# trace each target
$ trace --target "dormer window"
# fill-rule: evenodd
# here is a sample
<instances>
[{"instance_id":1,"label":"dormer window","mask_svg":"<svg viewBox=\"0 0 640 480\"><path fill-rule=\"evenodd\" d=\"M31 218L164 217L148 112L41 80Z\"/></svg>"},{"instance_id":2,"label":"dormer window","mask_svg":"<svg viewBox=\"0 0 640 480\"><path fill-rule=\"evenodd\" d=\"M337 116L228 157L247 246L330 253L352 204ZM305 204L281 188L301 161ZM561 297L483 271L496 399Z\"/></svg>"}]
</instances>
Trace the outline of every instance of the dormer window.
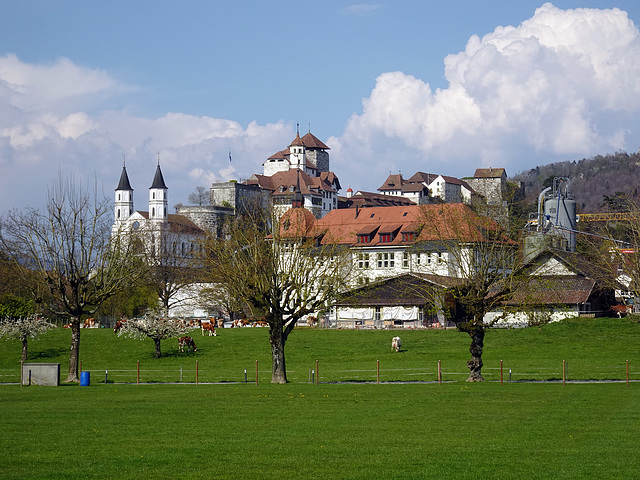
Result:
<instances>
[{"instance_id":1,"label":"dormer window","mask_svg":"<svg viewBox=\"0 0 640 480\"><path fill-rule=\"evenodd\" d=\"M403 232L402 235L402 241L405 242L410 242L415 240L415 232Z\"/></svg>"},{"instance_id":2,"label":"dormer window","mask_svg":"<svg viewBox=\"0 0 640 480\"><path fill-rule=\"evenodd\" d=\"M370 243L371 239L371 235L367 234L360 234L362 235L358 235L358 243Z\"/></svg>"},{"instance_id":3,"label":"dormer window","mask_svg":"<svg viewBox=\"0 0 640 480\"><path fill-rule=\"evenodd\" d=\"M389 233L379 234L379 239L380 243L388 243L393 241L393 234Z\"/></svg>"}]
</instances>

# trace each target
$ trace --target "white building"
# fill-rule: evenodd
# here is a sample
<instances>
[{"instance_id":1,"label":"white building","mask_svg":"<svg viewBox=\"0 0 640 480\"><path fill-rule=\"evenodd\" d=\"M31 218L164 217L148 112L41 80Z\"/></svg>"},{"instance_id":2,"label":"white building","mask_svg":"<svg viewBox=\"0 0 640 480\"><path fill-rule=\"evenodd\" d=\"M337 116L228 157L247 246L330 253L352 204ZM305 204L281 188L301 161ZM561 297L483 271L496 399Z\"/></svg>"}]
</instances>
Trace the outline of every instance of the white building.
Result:
<instances>
[{"instance_id":1,"label":"white building","mask_svg":"<svg viewBox=\"0 0 640 480\"><path fill-rule=\"evenodd\" d=\"M169 255L183 258L187 258L192 256L205 232L185 215L168 214L168 189L165 183L159 163L158 163L152 183L149 188L148 205L148 211L135 210L133 192L125 166L123 167L118 185L115 190L114 223L112 227L112 235L122 235L131 236L135 233L146 248L146 254L160 262L165 257Z\"/></svg>"}]
</instances>

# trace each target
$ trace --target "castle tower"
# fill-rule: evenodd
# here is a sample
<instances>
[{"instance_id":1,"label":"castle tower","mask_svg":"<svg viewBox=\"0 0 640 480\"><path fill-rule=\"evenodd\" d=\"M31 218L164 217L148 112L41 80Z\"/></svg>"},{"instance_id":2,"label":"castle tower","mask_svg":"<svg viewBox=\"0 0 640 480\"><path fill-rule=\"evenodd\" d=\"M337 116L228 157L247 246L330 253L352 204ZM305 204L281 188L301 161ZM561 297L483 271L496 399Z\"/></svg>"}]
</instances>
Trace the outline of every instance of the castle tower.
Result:
<instances>
[{"instance_id":1,"label":"castle tower","mask_svg":"<svg viewBox=\"0 0 640 480\"><path fill-rule=\"evenodd\" d=\"M291 168L295 168L299 170L305 171L306 161L306 148L298 132L295 139L294 139L289 147L290 155L289 159Z\"/></svg>"},{"instance_id":2,"label":"castle tower","mask_svg":"<svg viewBox=\"0 0 640 480\"><path fill-rule=\"evenodd\" d=\"M153 182L149 190L149 219L153 221L166 222L168 218L168 204L167 189L158 160L158 163Z\"/></svg>"},{"instance_id":3,"label":"castle tower","mask_svg":"<svg viewBox=\"0 0 640 480\"><path fill-rule=\"evenodd\" d=\"M131 187L125 165L123 163L123 167L120 179L118 185L115 190L115 223L120 224L128 219L133 213L133 188Z\"/></svg>"}]
</instances>

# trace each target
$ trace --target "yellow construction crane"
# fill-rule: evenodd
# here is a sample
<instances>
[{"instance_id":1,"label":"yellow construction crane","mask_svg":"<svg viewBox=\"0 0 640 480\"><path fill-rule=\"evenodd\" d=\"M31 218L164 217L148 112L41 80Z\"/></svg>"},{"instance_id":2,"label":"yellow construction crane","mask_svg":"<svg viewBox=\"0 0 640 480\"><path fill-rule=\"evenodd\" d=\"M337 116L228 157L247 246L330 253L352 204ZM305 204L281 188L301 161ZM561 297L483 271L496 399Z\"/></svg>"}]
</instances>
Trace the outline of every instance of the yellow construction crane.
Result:
<instances>
[{"instance_id":1,"label":"yellow construction crane","mask_svg":"<svg viewBox=\"0 0 640 480\"><path fill-rule=\"evenodd\" d=\"M632 212L611 212L607 213L589 213L576 215L578 221L583 222L594 222L605 221L624 220L628 220L640 216L640 213Z\"/></svg>"}]
</instances>

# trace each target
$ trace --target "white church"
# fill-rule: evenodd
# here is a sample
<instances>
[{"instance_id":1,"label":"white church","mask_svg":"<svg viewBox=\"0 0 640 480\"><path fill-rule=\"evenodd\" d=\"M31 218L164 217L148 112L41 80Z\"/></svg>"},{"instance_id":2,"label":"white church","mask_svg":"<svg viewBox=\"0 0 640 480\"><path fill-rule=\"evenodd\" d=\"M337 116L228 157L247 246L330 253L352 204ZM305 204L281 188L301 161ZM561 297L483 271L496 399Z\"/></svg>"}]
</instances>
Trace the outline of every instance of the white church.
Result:
<instances>
[{"instance_id":1,"label":"white church","mask_svg":"<svg viewBox=\"0 0 640 480\"><path fill-rule=\"evenodd\" d=\"M146 253L151 257L164 264L163 258L171 257L186 258L191 257L193 253L198 247L199 240L207 233L184 215L168 214L168 188L165 183L159 162L151 185L149 188L148 211L134 210L133 190L124 164L119 182L115 190L115 219L112 228L112 235L125 235L130 236L134 233L138 233L141 239L146 246Z\"/></svg>"}]
</instances>

